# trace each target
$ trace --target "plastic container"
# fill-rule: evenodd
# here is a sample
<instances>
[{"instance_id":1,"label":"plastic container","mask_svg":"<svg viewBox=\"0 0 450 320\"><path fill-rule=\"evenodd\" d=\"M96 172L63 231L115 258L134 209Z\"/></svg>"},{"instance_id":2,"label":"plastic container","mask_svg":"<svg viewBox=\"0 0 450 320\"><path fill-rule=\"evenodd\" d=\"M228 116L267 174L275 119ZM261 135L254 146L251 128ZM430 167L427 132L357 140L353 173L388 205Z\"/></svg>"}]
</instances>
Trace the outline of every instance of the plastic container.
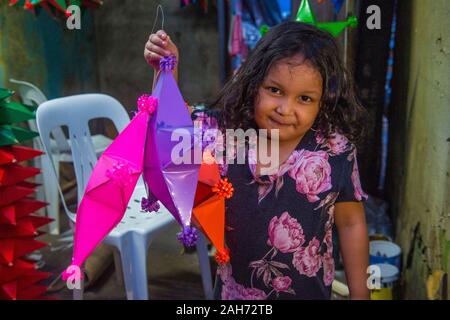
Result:
<instances>
[{"instance_id":1,"label":"plastic container","mask_svg":"<svg viewBox=\"0 0 450 320\"><path fill-rule=\"evenodd\" d=\"M381 286L379 289L375 289L371 291L371 300L393 300L393 292L396 282L399 278L399 270L396 266L388 264L376 264L380 269L380 278L381 276L380 282Z\"/></svg>"},{"instance_id":2,"label":"plastic container","mask_svg":"<svg viewBox=\"0 0 450 320\"><path fill-rule=\"evenodd\" d=\"M380 240L370 241L369 251L370 257L370 265L379 264L390 264L395 266L400 270L401 256L401 249L398 245L394 243L389 241Z\"/></svg>"}]
</instances>

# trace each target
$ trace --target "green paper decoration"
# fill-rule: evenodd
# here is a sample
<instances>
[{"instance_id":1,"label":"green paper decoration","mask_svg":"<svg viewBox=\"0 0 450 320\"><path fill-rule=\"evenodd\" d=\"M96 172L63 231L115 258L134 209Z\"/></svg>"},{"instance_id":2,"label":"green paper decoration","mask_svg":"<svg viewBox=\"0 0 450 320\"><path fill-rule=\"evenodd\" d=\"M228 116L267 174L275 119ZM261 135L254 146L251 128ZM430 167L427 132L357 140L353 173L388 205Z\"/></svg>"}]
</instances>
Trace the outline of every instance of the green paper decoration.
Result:
<instances>
[{"instance_id":1,"label":"green paper decoration","mask_svg":"<svg viewBox=\"0 0 450 320\"><path fill-rule=\"evenodd\" d=\"M19 143L39 136L38 132L34 132L29 130L14 126L8 125L0 125L0 146L4 146Z\"/></svg>"},{"instance_id":2,"label":"green paper decoration","mask_svg":"<svg viewBox=\"0 0 450 320\"><path fill-rule=\"evenodd\" d=\"M23 104L22 102L23 107L24 106L30 111L34 113L34 117L35 115L36 110L37 112L38 105L37 105L33 103L33 105Z\"/></svg>"},{"instance_id":3,"label":"green paper decoration","mask_svg":"<svg viewBox=\"0 0 450 320\"><path fill-rule=\"evenodd\" d=\"M296 17L295 21L309 24L313 25L322 30L330 33L334 37L336 37L345 30L346 27L356 27L358 23L356 16L349 16L346 21L328 22L317 22L316 18L312 10L310 5L309 0L302 0L299 7ZM269 31L269 27L266 25L262 25L259 30L262 37Z\"/></svg>"},{"instance_id":4,"label":"green paper decoration","mask_svg":"<svg viewBox=\"0 0 450 320\"><path fill-rule=\"evenodd\" d=\"M34 8L35 7L38 5L42 5L44 2L53 6L57 9L63 12L66 12L67 8L66 1L64 0L30 0L30 1ZM70 5L71 4L70 2L72 1L69 1Z\"/></svg>"},{"instance_id":5,"label":"green paper decoration","mask_svg":"<svg viewBox=\"0 0 450 320\"><path fill-rule=\"evenodd\" d=\"M358 22L356 17L354 16L349 16L346 21L330 22L322 23L318 23L317 26L322 30L327 31L332 34L333 37L336 37L341 33L348 27L352 27L353 28L357 26Z\"/></svg>"},{"instance_id":6,"label":"green paper decoration","mask_svg":"<svg viewBox=\"0 0 450 320\"><path fill-rule=\"evenodd\" d=\"M29 120L35 118L35 114L30 109L23 105L19 103L11 101L7 102L8 101L0 101L0 124L5 124L16 123Z\"/></svg>"},{"instance_id":7,"label":"green paper decoration","mask_svg":"<svg viewBox=\"0 0 450 320\"><path fill-rule=\"evenodd\" d=\"M302 0L297 13L296 20L294 21L301 22L311 24L315 26L324 31L331 33L333 37L336 37L345 30L345 28L349 26L352 27L356 27L358 22L356 16L349 16L347 21L330 22L317 22L317 21L313 12L310 5L309 0Z\"/></svg>"},{"instance_id":8,"label":"green paper decoration","mask_svg":"<svg viewBox=\"0 0 450 320\"><path fill-rule=\"evenodd\" d=\"M7 89L3 88L0 88L0 100L1 100L11 97L15 92L12 90Z\"/></svg>"},{"instance_id":9,"label":"green paper decoration","mask_svg":"<svg viewBox=\"0 0 450 320\"><path fill-rule=\"evenodd\" d=\"M30 130L15 126L10 124L26 121L35 118L35 112L36 108L33 106L27 106L17 102L11 101L10 98L14 93L15 91L3 88L0 88L0 146L14 144L37 137L39 134Z\"/></svg>"},{"instance_id":10,"label":"green paper decoration","mask_svg":"<svg viewBox=\"0 0 450 320\"><path fill-rule=\"evenodd\" d=\"M70 16L70 12L67 11L67 8L72 5L76 5L80 7L97 7L103 4L101 0L10 0L9 3L10 6L19 6L23 7L27 10L33 11L36 15L43 8L51 14L55 16L58 12L63 14L66 16Z\"/></svg>"},{"instance_id":11,"label":"green paper decoration","mask_svg":"<svg viewBox=\"0 0 450 320\"><path fill-rule=\"evenodd\" d=\"M312 11L310 4L308 0L302 0L299 7L295 21L300 22L316 25L316 19L313 12Z\"/></svg>"},{"instance_id":12,"label":"green paper decoration","mask_svg":"<svg viewBox=\"0 0 450 320\"><path fill-rule=\"evenodd\" d=\"M262 24L259 30L262 37L263 36L270 30L269 26L268 26L264 24L263 26Z\"/></svg>"}]
</instances>

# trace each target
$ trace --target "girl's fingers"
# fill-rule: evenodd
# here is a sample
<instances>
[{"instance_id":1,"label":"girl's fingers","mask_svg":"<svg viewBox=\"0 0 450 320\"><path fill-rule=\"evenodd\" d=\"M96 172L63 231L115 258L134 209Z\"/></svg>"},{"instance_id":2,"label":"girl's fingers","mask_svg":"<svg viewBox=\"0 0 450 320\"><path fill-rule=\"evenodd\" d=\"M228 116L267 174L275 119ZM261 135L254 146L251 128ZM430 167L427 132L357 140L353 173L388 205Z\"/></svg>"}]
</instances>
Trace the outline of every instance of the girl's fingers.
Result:
<instances>
[{"instance_id":1,"label":"girl's fingers","mask_svg":"<svg viewBox=\"0 0 450 320\"><path fill-rule=\"evenodd\" d=\"M161 47L165 47L167 45L167 41L162 39L161 37L155 34L152 34L149 39L150 42Z\"/></svg>"},{"instance_id":2,"label":"girl's fingers","mask_svg":"<svg viewBox=\"0 0 450 320\"><path fill-rule=\"evenodd\" d=\"M158 46L153 44L150 44L146 46L146 49L150 51L151 52L153 52L162 56L167 56L171 54L171 52L162 48Z\"/></svg>"},{"instance_id":3,"label":"girl's fingers","mask_svg":"<svg viewBox=\"0 0 450 320\"><path fill-rule=\"evenodd\" d=\"M159 61L162 57L162 56L154 52L152 52L146 49L145 52L145 56L147 60L149 63L153 63Z\"/></svg>"},{"instance_id":4,"label":"girl's fingers","mask_svg":"<svg viewBox=\"0 0 450 320\"><path fill-rule=\"evenodd\" d=\"M163 40L166 40L168 36L167 35L163 30L160 30L155 33Z\"/></svg>"}]
</instances>

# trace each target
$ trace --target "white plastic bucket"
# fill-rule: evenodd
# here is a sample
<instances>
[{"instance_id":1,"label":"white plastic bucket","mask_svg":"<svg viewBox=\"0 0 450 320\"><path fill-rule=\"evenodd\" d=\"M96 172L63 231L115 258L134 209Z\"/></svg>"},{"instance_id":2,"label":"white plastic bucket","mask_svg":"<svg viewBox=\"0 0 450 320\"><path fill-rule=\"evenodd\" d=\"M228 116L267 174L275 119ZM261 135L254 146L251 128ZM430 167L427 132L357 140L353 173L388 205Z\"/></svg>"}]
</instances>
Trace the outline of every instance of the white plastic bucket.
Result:
<instances>
[{"instance_id":1,"label":"white plastic bucket","mask_svg":"<svg viewBox=\"0 0 450 320\"><path fill-rule=\"evenodd\" d=\"M373 241L370 241L370 246L369 250L370 258L370 265L377 264L390 264L395 266L400 270L401 249L398 245L393 242L381 240L377 240Z\"/></svg>"},{"instance_id":2,"label":"white plastic bucket","mask_svg":"<svg viewBox=\"0 0 450 320\"><path fill-rule=\"evenodd\" d=\"M377 265L380 269L381 277L381 283L382 287L392 288L393 287L395 282L399 279L399 270L396 266L389 264L377 264L376 267Z\"/></svg>"},{"instance_id":3,"label":"white plastic bucket","mask_svg":"<svg viewBox=\"0 0 450 320\"><path fill-rule=\"evenodd\" d=\"M395 266L388 264L377 264L373 266L379 267L380 283L380 288L378 289L371 290L371 300L393 300L393 290L395 283L399 278L399 269Z\"/></svg>"}]
</instances>

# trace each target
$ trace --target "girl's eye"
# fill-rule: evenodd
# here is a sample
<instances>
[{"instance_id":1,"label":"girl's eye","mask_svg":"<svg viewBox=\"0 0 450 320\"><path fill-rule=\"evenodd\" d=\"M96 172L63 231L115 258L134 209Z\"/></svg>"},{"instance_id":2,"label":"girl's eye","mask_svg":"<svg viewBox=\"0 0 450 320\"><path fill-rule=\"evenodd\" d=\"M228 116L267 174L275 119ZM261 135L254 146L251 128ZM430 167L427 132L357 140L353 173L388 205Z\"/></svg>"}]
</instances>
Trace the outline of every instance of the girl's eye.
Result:
<instances>
[{"instance_id":1,"label":"girl's eye","mask_svg":"<svg viewBox=\"0 0 450 320\"><path fill-rule=\"evenodd\" d=\"M308 103L312 102L312 99L308 96L303 95L301 96L300 97L300 101L304 103Z\"/></svg>"},{"instance_id":2,"label":"girl's eye","mask_svg":"<svg viewBox=\"0 0 450 320\"><path fill-rule=\"evenodd\" d=\"M281 92L281 90L275 87L267 87L267 90L271 93L276 94L280 94Z\"/></svg>"}]
</instances>

